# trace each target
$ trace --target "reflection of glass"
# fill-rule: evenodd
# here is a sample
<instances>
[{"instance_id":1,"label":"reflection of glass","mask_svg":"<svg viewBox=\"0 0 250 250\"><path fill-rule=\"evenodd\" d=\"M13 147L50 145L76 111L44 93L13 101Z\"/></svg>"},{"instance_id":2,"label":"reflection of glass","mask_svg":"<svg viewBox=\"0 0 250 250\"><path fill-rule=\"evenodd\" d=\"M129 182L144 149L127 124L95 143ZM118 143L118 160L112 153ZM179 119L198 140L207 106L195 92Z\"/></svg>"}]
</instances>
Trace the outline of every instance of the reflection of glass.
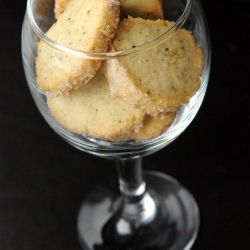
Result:
<instances>
[{"instance_id":1,"label":"reflection of glass","mask_svg":"<svg viewBox=\"0 0 250 250\"><path fill-rule=\"evenodd\" d=\"M97 187L92 193L87 196L81 207L78 222L79 238L84 249L190 249L197 235L199 224L199 213L198 208L191 194L173 178L157 172L147 172L142 175L141 157L154 153L169 144L181 134L194 118L203 100L208 82L210 67L210 49L209 36L203 12L198 0L163 0L165 19L176 22L174 27L163 35L155 40L136 48L118 52L100 53L87 53L66 48L53 42L44 34L55 20L53 16L53 1L38 0L28 0L27 10L23 25L22 42L22 50L24 67L30 91L39 110L45 119L55 132L76 148L95 155L115 160L117 165L119 177L119 183L111 181L102 186ZM53 117L48 107L45 95L41 94L37 88L35 66L35 58L37 54L36 44L41 38L45 41L52 52L51 54L54 58L61 53L77 58L89 58L93 60L110 59L125 56L129 57L135 53L141 53L152 46L157 46L162 40L166 39L181 27L191 31L196 41L202 49L204 54L204 68L201 75L201 85L199 89L191 99L189 103L182 106L179 110L171 126L161 135L154 139L147 141L126 140L116 142L106 141L73 133L61 126ZM42 5L46 2L46 7L41 14L35 6ZM50 62L59 66L63 67L56 59ZM120 192L116 190L120 185Z\"/></svg>"}]
</instances>

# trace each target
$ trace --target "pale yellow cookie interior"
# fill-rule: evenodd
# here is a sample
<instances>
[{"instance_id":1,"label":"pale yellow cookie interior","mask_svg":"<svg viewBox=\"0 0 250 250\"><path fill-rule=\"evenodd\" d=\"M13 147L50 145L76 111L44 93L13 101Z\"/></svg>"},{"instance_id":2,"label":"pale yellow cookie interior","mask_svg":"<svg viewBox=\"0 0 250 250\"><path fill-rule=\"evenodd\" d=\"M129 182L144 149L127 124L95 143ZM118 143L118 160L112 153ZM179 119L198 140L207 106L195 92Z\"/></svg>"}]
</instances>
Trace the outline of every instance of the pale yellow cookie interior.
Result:
<instances>
[{"instance_id":1,"label":"pale yellow cookie interior","mask_svg":"<svg viewBox=\"0 0 250 250\"><path fill-rule=\"evenodd\" d=\"M136 0L119 0L121 4L121 11L122 15L126 17L129 16L136 17L140 17L146 19L150 19L155 20L160 19L164 19L163 11L162 6L162 0Z\"/></svg>"},{"instance_id":2,"label":"pale yellow cookie interior","mask_svg":"<svg viewBox=\"0 0 250 250\"><path fill-rule=\"evenodd\" d=\"M144 116L140 109L134 108L111 95L108 83L102 73L98 71L94 78L77 90L73 92L68 96L60 96L53 98L48 98L48 104L51 111L56 120L64 127L70 131L73 132L106 140L111 140L115 141L127 139L131 133L138 130L141 127Z\"/></svg>"},{"instance_id":3,"label":"pale yellow cookie interior","mask_svg":"<svg viewBox=\"0 0 250 250\"><path fill-rule=\"evenodd\" d=\"M134 17L140 17L146 19L150 19L154 20L159 19L164 19L163 11L162 6L162 0L119 0L121 7L120 6L122 18L123 17L131 16ZM55 6L54 10L55 14L55 18L59 18L57 17L66 9L67 5L71 0L55 0Z\"/></svg>"},{"instance_id":4,"label":"pale yellow cookie interior","mask_svg":"<svg viewBox=\"0 0 250 250\"><path fill-rule=\"evenodd\" d=\"M147 115L144 120L143 125L139 131L131 134L131 138L137 140L145 141L146 140L150 140L155 138L160 135L170 126L174 119L176 114L173 112L166 112L168 113L159 114L155 117Z\"/></svg>"},{"instance_id":5,"label":"pale yellow cookie interior","mask_svg":"<svg viewBox=\"0 0 250 250\"><path fill-rule=\"evenodd\" d=\"M64 11L60 15L57 20L48 31L46 34L49 38L58 43L72 49L89 52L105 52L109 49L110 41L114 35L119 19L119 2L115 0L72 0ZM38 55L36 61L37 84L40 90L51 95L67 94L90 80L98 69L100 67L101 61L82 58L70 55L69 53L63 53L48 45L41 40L38 44Z\"/></svg>"},{"instance_id":6,"label":"pale yellow cookie interior","mask_svg":"<svg viewBox=\"0 0 250 250\"><path fill-rule=\"evenodd\" d=\"M67 4L71 1L73 0L55 0L55 4L54 8L55 18L57 19L62 12L64 12L65 8L66 10Z\"/></svg>"},{"instance_id":7,"label":"pale yellow cookie interior","mask_svg":"<svg viewBox=\"0 0 250 250\"><path fill-rule=\"evenodd\" d=\"M120 99L129 104L140 108L149 114L153 115L165 111L171 111L175 110L181 105L188 102L190 98L198 89L200 85L200 75L203 68L203 54L200 48L196 43L190 32L181 29L168 39L155 47L139 53L125 57L109 60L104 63L102 69L106 76L110 84L111 92ZM175 24L161 20L154 21L137 18L128 18L120 23L112 43L111 50L116 51L132 48L146 43L158 37L166 32Z\"/></svg>"}]
</instances>

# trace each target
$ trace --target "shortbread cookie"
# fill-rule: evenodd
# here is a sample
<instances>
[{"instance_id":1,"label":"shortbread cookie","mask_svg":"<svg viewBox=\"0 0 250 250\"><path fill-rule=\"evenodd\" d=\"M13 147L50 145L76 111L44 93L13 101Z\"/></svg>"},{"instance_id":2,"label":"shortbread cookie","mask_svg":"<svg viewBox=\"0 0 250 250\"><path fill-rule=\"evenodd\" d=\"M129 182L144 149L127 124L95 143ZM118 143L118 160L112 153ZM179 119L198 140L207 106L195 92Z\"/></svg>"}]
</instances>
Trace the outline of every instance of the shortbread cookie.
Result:
<instances>
[{"instance_id":1,"label":"shortbread cookie","mask_svg":"<svg viewBox=\"0 0 250 250\"><path fill-rule=\"evenodd\" d=\"M126 17L131 16L137 18L135 17L140 17L144 19L156 20L159 19L164 19L162 4L162 0L120 0L121 6L120 8L122 17Z\"/></svg>"},{"instance_id":2,"label":"shortbread cookie","mask_svg":"<svg viewBox=\"0 0 250 250\"><path fill-rule=\"evenodd\" d=\"M142 0L119 0L121 5L120 10L121 8L121 14L122 18L130 16L135 17L142 17L140 18L155 20L160 19L164 19L163 16L162 0L146 0L148 1ZM55 18L59 18L57 17L66 9L67 5L71 0L55 0L55 6L54 10L55 14Z\"/></svg>"},{"instance_id":3,"label":"shortbread cookie","mask_svg":"<svg viewBox=\"0 0 250 250\"><path fill-rule=\"evenodd\" d=\"M169 112L167 113L159 114L159 115L155 117L147 115L144 120L143 125L143 127L137 132L132 133L130 137L132 139L144 141L153 139L160 135L170 126L174 119L176 114L173 112Z\"/></svg>"},{"instance_id":4,"label":"shortbread cookie","mask_svg":"<svg viewBox=\"0 0 250 250\"><path fill-rule=\"evenodd\" d=\"M116 97L131 105L141 109L145 112L151 115L155 115L164 111L174 111L181 105L188 102L190 98L198 89L200 85L200 75L203 68L203 54L201 50L190 33L183 29L181 29L165 41L158 45L145 51L127 56L108 60L103 63L102 69L110 85L111 91ZM129 18L122 21L119 25L111 46L111 51L116 51L129 49L146 43L160 36L170 29L175 24L161 20L154 21L137 18Z\"/></svg>"},{"instance_id":5,"label":"shortbread cookie","mask_svg":"<svg viewBox=\"0 0 250 250\"><path fill-rule=\"evenodd\" d=\"M64 46L77 50L89 52L106 52L110 44L110 41L113 37L119 21L119 2L116 0L72 0L62 14L58 18L46 34L49 38ZM71 55L68 53L63 53L48 45L44 41L40 41L37 46L38 48L38 55L36 61L37 84L40 90L50 95L58 95L62 93L66 95L70 92L89 81L98 69L101 63L101 60L92 60Z\"/></svg>"},{"instance_id":6,"label":"shortbread cookie","mask_svg":"<svg viewBox=\"0 0 250 250\"><path fill-rule=\"evenodd\" d=\"M60 96L46 100L53 115L58 122L69 131L105 140L119 141L120 140L127 139L131 133L137 132L142 125L142 123L144 116L140 109L136 109L116 98L111 95L108 84L104 75L99 70L93 79L88 83L72 93L68 96Z\"/></svg>"},{"instance_id":7,"label":"shortbread cookie","mask_svg":"<svg viewBox=\"0 0 250 250\"><path fill-rule=\"evenodd\" d=\"M67 4L71 1L73 0L55 0L55 4L54 8L55 18L57 19L62 12L64 12L65 8L66 10Z\"/></svg>"}]
</instances>

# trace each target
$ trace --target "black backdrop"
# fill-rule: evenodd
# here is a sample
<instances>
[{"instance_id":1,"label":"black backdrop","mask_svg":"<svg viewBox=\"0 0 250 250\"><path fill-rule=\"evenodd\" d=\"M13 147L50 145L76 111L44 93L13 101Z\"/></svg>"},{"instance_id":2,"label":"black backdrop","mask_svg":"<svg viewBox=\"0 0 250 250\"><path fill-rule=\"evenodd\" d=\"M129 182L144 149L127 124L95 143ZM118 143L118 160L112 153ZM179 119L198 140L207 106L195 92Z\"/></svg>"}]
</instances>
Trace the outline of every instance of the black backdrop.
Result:
<instances>
[{"instance_id":1,"label":"black backdrop","mask_svg":"<svg viewBox=\"0 0 250 250\"><path fill-rule=\"evenodd\" d=\"M56 135L43 119L36 108L28 90L22 66L20 47L21 27L26 5L24 0L0 1L0 196L0 250L46 250L63 249L81 250L76 234L76 219L79 207L83 198L92 187L104 178L115 173L115 167L112 161L98 158L79 151L69 145ZM201 226L198 237L193 249L250 249L250 191L249 182L250 178L249 143L249 102L250 98L249 85L250 62L249 43L250 1L201 0L210 30L212 46L212 64L210 81L205 100L196 118L181 136L166 148L144 159L144 168L158 170L174 176L193 193L199 205L201 213Z\"/></svg>"}]
</instances>

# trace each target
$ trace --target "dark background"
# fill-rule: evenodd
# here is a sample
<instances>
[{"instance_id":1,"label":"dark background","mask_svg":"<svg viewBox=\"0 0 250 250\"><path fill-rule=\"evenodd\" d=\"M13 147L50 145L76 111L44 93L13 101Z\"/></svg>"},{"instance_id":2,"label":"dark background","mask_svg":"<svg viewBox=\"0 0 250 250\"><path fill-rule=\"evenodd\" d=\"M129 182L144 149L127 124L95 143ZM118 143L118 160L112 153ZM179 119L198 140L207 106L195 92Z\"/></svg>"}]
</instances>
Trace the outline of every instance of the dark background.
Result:
<instances>
[{"instance_id":1,"label":"dark background","mask_svg":"<svg viewBox=\"0 0 250 250\"><path fill-rule=\"evenodd\" d=\"M22 66L20 46L21 27L26 5L24 0L0 1L0 250L67 250L80 250L76 232L76 221L78 210L83 198L99 181L115 172L115 167L112 161L98 158L79 151L69 145L56 135L43 119L34 104L27 86ZM155 169L173 176L191 191L199 205L201 213L201 225L198 237L193 249L236 249L250 249L250 204L249 117L249 108L250 94L249 90L250 56L249 30L250 14L250 1L201 0L210 29L212 48L212 64L210 82L204 102L196 118L181 136L169 146L143 160L145 169Z\"/></svg>"}]
</instances>

